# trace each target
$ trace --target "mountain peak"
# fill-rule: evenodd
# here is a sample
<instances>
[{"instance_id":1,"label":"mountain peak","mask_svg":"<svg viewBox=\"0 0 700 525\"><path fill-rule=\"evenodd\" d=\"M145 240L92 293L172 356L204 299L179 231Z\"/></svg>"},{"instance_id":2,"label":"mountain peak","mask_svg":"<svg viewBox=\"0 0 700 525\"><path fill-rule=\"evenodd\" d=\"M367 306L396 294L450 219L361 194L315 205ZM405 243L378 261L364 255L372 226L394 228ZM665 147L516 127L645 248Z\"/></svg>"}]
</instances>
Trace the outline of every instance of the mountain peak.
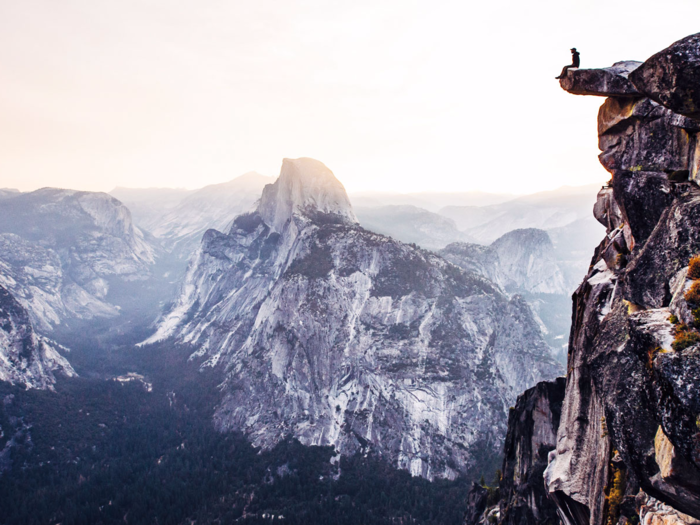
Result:
<instances>
[{"instance_id":1,"label":"mountain peak","mask_svg":"<svg viewBox=\"0 0 700 525\"><path fill-rule=\"evenodd\" d=\"M340 218L345 222L358 223L345 189L329 168L319 161L309 158L290 159L284 158L279 178L264 188L258 210L264 221L277 231L282 231L287 221L294 215L312 215L316 213L331 214Z\"/></svg>"}]
</instances>

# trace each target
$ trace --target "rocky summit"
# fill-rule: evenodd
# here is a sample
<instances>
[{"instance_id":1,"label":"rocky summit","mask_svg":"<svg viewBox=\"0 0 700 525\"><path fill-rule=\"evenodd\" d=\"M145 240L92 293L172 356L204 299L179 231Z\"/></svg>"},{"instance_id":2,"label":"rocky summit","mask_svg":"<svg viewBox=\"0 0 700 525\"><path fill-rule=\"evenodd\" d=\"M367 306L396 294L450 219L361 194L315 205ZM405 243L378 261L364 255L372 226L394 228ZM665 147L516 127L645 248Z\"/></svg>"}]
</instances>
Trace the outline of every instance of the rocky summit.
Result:
<instances>
[{"instance_id":1,"label":"rocky summit","mask_svg":"<svg viewBox=\"0 0 700 525\"><path fill-rule=\"evenodd\" d=\"M509 298L487 279L453 265L435 254L363 229L358 224L343 186L323 163L310 159L285 160L276 183L266 186L257 210L237 217L227 233L209 230L189 268L178 299L146 343L168 340L193 346L192 358L205 367L218 367L224 372L223 399L214 417L219 428L245 431L255 445L270 447L289 434L308 445L334 445L340 453L376 452L417 476L451 478L490 463L498 456L505 432L508 408L521 390L560 372L526 303L519 296Z\"/></svg>"}]
</instances>

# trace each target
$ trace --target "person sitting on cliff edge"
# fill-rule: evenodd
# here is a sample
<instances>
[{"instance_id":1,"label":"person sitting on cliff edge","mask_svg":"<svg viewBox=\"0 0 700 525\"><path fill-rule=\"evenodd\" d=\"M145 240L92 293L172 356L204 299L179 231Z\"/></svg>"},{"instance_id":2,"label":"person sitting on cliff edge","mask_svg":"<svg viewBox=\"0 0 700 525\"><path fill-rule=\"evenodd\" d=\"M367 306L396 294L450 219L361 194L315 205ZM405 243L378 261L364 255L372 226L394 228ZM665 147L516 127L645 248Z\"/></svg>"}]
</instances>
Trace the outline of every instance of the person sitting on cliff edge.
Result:
<instances>
[{"instance_id":1,"label":"person sitting on cliff edge","mask_svg":"<svg viewBox=\"0 0 700 525\"><path fill-rule=\"evenodd\" d=\"M561 74L554 78L560 79L566 76L567 73L570 68L579 68L580 64L580 54L575 48L571 48L572 58L572 64L565 66L562 70Z\"/></svg>"}]
</instances>

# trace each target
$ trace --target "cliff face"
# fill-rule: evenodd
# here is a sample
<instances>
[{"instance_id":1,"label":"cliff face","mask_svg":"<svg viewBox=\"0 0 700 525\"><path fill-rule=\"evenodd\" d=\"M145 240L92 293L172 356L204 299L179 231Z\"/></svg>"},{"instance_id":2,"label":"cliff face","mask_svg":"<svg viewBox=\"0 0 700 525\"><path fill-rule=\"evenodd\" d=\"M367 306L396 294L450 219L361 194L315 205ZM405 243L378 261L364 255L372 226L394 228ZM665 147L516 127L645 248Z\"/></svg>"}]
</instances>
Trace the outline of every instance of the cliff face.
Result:
<instances>
[{"instance_id":1,"label":"cliff face","mask_svg":"<svg viewBox=\"0 0 700 525\"><path fill-rule=\"evenodd\" d=\"M28 388L52 388L55 381L55 373L59 372L67 376L71 377L76 375L72 367L59 352L62 348L55 343L35 333L27 311L4 287L0 286L0 381L23 385Z\"/></svg>"},{"instance_id":2,"label":"cliff face","mask_svg":"<svg viewBox=\"0 0 700 525\"><path fill-rule=\"evenodd\" d=\"M560 84L573 94L608 96L597 115L601 164L612 174L612 185L601 190L593 213L608 231L595 253L588 274L574 295L573 322L569 344L566 391L556 444L544 477L547 487L566 525L604 525L633 520L638 511L644 523L689 523L700 518L700 348L698 297L687 293L699 275L688 271L690 258L700 253L700 190L696 182L700 160L699 126L700 89L700 35L694 35L676 43L644 62L624 62L603 70L572 70Z\"/></svg>"},{"instance_id":3,"label":"cliff face","mask_svg":"<svg viewBox=\"0 0 700 525\"><path fill-rule=\"evenodd\" d=\"M561 411L565 388L565 378L559 378L552 382L541 382L521 395L509 415L508 432L506 438L501 482L499 488L501 494L499 523L503 525L514 525L556 523L556 507L549 498L542 480L544 470L547 466L549 452L553 450L556 444L556 437L560 422Z\"/></svg>"},{"instance_id":4,"label":"cliff face","mask_svg":"<svg viewBox=\"0 0 700 525\"><path fill-rule=\"evenodd\" d=\"M559 378L551 382L541 382L521 394L509 412L508 427L504 450L504 456L498 488L486 489L474 484L468 496L468 510L463 524L470 525L493 523L499 525L519 525L554 524L558 522L557 507L549 497L543 481L543 474L548 462L548 456L555 446L565 388L565 378Z\"/></svg>"},{"instance_id":5,"label":"cliff face","mask_svg":"<svg viewBox=\"0 0 700 525\"><path fill-rule=\"evenodd\" d=\"M560 372L526 303L518 297L510 299L485 278L452 265L437 255L360 228L341 184L327 167L311 159L285 160L279 180L265 188L257 211L236 217L228 234L209 229L183 283L180 297L148 342L166 339L193 345L194 355L205 366L220 367L225 375L224 398L215 415L219 428L244 430L256 445L271 447L286 435L292 435L305 444L334 445L341 452L376 451L416 475L427 477L451 477L494 460L501 448L508 407L522 389Z\"/></svg>"},{"instance_id":6,"label":"cliff face","mask_svg":"<svg viewBox=\"0 0 700 525\"><path fill-rule=\"evenodd\" d=\"M109 291L120 282L147 279L154 261L153 248L145 241L142 232L134 226L128 209L115 199L103 193L82 192L48 188L22 194L0 200L0 284L7 288L20 303L26 307L33 323L39 331L48 331L70 319L89 319L119 316L119 307L108 298Z\"/></svg>"}]
</instances>

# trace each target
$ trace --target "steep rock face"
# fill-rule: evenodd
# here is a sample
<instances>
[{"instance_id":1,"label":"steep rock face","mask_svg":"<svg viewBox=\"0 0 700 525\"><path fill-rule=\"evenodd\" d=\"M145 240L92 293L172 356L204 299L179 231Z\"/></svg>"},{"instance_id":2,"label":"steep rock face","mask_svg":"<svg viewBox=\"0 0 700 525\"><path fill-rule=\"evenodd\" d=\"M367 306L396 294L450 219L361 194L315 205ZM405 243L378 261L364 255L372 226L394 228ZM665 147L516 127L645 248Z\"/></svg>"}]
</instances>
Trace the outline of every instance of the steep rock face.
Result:
<instances>
[{"instance_id":1,"label":"steep rock face","mask_svg":"<svg viewBox=\"0 0 700 525\"><path fill-rule=\"evenodd\" d=\"M543 474L548 463L548 455L555 447L566 383L565 378L559 378L551 382L541 382L520 395L514 407L510 409L501 475L497 490L490 488L492 502L488 503L488 491L477 485L473 485L468 496L468 510L465 516L465 525L495 523L499 525L516 525L555 524L559 522L556 505L549 497L543 479Z\"/></svg>"},{"instance_id":2,"label":"steep rock face","mask_svg":"<svg viewBox=\"0 0 700 525\"><path fill-rule=\"evenodd\" d=\"M557 511L553 501L549 499L543 479L543 474L548 463L548 455L555 447L566 383L565 378L559 378L552 382L542 382L525 392L519 397L514 409L510 411L502 472L502 479L499 487L501 499L499 524L517 525L526 524L545 524L557 522Z\"/></svg>"},{"instance_id":3,"label":"steep rock face","mask_svg":"<svg viewBox=\"0 0 700 525\"><path fill-rule=\"evenodd\" d=\"M439 252L446 259L463 268L480 273L503 288L506 292L515 293L519 292L567 294L563 276L554 256L554 248L550 239L545 231L531 228L512 231L502 236L487 247L463 243L454 243Z\"/></svg>"},{"instance_id":4,"label":"steep rock face","mask_svg":"<svg viewBox=\"0 0 700 525\"><path fill-rule=\"evenodd\" d=\"M308 158L284 162L279 180L265 188L258 211L237 217L227 235L210 229L204 236L199 253L190 266L180 296L147 343L169 338L195 347L193 358L225 370L224 398L215 415L219 428L244 430L256 445L271 446L289 433L307 444L334 445L343 453L374 450L416 475L452 477L493 460L500 448L507 407L519 392L545 377L554 377L558 370L527 305L518 296L510 300L486 279L462 270L433 254L359 228L341 184L325 166Z\"/></svg>"},{"instance_id":5,"label":"steep rock face","mask_svg":"<svg viewBox=\"0 0 700 525\"><path fill-rule=\"evenodd\" d=\"M644 523L690 523L700 518L700 435L698 431L700 359L699 347L691 338L684 346L673 342L684 333L696 333L697 321L685 294L693 282L687 276L689 257L700 253L700 188L688 181L696 171L695 147L699 123L673 111L696 115L670 95L619 99L619 93L602 91L586 94L609 95L599 114L601 161L613 176L612 187L601 191L594 212L608 233L595 252L589 273L574 295L573 325L570 337L566 389L555 451L551 455L544 479L565 524L596 525L634 519L637 512ZM697 37L688 37L645 62L628 75L640 93L669 90L671 85L683 86L683 76L693 74L693 61L686 68L673 57L700 54ZM676 84L663 75L679 75Z\"/></svg>"},{"instance_id":6,"label":"steep rock face","mask_svg":"<svg viewBox=\"0 0 700 525\"><path fill-rule=\"evenodd\" d=\"M34 332L27 310L14 298L6 288L0 286L0 381L23 385L28 388L51 388L55 381L55 373L59 372L67 376L71 377L76 375L71 366L63 356L59 353L59 349L65 351L58 345L39 335Z\"/></svg>"},{"instance_id":7,"label":"steep rock face","mask_svg":"<svg viewBox=\"0 0 700 525\"><path fill-rule=\"evenodd\" d=\"M313 217L318 214L332 215L339 222L358 223L344 188L327 167L320 162L309 158L284 159L280 176L276 182L265 187L257 210L265 224L269 225L275 232L282 232L294 215Z\"/></svg>"},{"instance_id":8,"label":"steep rock face","mask_svg":"<svg viewBox=\"0 0 700 525\"><path fill-rule=\"evenodd\" d=\"M629 76L630 80L641 93L676 113L700 120L700 52L700 32L682 39L660 52L651 57L640 67Z\"/></svg>"},{"instance_id":9,"label":"steep rock face","mask_svg":"<svg viewBox=\"0 0 700 525\"><path fill-rule=\"evenodd\" d=\"M41 330L47 331L69 318L86 319L119 315L119 308L108 301L107 296L114 280L142 280L148 277L151 266L154 262L154 250L145 240L142 232L133 226L129 211L117 200L105 194L46 188L0 201L0 281L28 310L33 323Z\"/></svg>"}]
</instances>

